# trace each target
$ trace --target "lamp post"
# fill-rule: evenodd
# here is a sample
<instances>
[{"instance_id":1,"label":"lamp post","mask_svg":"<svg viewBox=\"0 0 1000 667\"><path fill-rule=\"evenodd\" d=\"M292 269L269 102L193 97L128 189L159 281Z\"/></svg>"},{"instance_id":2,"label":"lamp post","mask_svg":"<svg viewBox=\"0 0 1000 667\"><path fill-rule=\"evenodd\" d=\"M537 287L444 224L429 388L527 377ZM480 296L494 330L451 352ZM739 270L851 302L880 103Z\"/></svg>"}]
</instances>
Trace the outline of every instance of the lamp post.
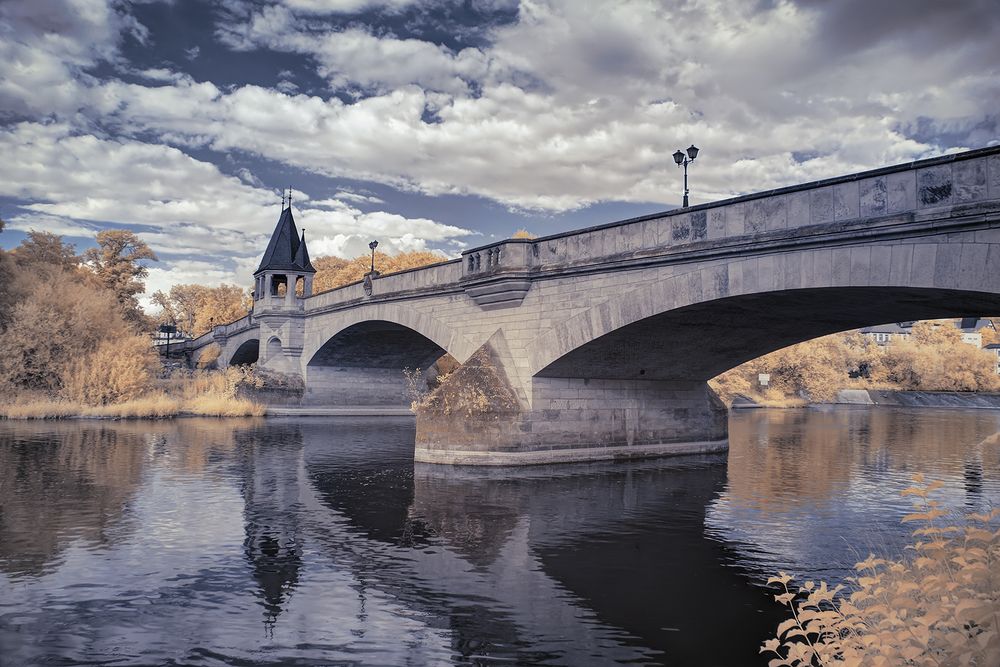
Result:
<instances>
[{"instance_id":1,"label":"lamp post","mask_svg":"<svg viewBox=\"0 0 1000 667\"><path fill-rule=\"evenodd\" d=\"M171 336L176 333L177 329L175 324L161 324L159 327L159 332L166 335L166 351L165 355L167 360L167 364L169 368L170 342Z\"/></svg>"},{"instance_id":2,"label":"lamp post","mask_svg":"<svg viewBox=\"0 0 1000 667\"><path fill-rule=\"evenodd\" d=\"M673 155L675 163L679 166L683 166L684 172L684 184L683 207L688 207L689 203L688 194L689 194L688 183L688 164L694 161L699 153L699 149L692 144L686 151L686 156L681 150L677 150Z\"/></svg>"},{"instance_id":3,"label":"lamp post","mask_svg":"<svg viewBox=\"0 0 1000 667\"><path fill-rule=\"evenodd\" d=\"M372 252L371 259L371 274L375 274L374 260L375 254L375 250L378 245L378 241L373 239L368 245Z\"/></svg>"}]
</instances>

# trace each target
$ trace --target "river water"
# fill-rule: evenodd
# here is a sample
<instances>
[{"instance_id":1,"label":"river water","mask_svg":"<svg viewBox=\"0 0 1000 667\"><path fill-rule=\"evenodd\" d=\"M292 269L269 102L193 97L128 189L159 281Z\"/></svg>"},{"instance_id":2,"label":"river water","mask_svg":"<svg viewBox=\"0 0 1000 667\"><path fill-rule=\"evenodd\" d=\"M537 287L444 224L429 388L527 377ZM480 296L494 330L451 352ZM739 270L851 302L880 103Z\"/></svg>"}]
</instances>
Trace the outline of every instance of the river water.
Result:
<instances>
[{"instance_id":1,"label":"river water","mask_svg":"<svg viewBox=\"0 0 1000 667\"><path fill-rule=\"evenodd\" d=\"M616 464L585 464L506 471L413 465L413 421L403 418L368 418L0 423L0 665L311 665L590 664L763 665L756 649L784 616L763 581L781 569L805 578L839 580L869 551L898 556L911 529L898 523L910 504L898 494L916 471L945 482L938 498L954 510L980 510L1000 501L1000 411L841 408L734 412L729 454Z\"/></svg>"}]
</instances>

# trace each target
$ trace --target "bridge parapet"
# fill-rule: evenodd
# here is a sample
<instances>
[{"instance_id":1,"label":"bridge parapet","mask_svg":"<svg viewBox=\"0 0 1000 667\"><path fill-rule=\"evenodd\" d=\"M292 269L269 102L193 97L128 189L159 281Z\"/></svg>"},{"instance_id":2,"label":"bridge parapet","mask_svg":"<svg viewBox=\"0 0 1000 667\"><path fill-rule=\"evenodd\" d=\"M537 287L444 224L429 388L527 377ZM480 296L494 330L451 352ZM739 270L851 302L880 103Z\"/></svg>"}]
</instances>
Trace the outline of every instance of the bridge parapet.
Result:
<instances>
[{"instance_id":1,"label":"bridge parapet","mask_svg":"<svg viewBox=\"0 0 1000 667\"><path fill-rule=\"evenodd\" d=\"M1000 147L992 147L732 198L726 200L534 239L510 239L464 251L461 259L375 278L370 296L360 282L306 298L306 313L361 303L394 295L401 297L429 290L444 294L451 289L465 291L484 311L520 305L534 277L568 268L674 255L714 248L739 247L777 239L806 236L834 229L850 231L928 219L939 220L942 209L964 209L974 214L978 203L1000 199Z\"/></svg>"},{"instance_id":2,"label":"bridge parapet","mask_svg":"<svg viewBox=\"0 0 1000 667\"><path fill-rule=\"evenodd\" d=\"M228 324L215 326L210 334L206 334L206 336L211 335L213 339L226 338L237 334L254 327L253 316L251 313L242 318Z\"/></svg>"},{"instance_id":3,"label":"bridge parapet","mask_svg":"<svg viewBox=\"0 0 1000 667\"><path fill-rule=\"evenodd\" d=\"M654 254L682 250L706 242L738 244L756 242L763 237L780 237L818 226L862 224L870 221L918 218L922 212L967 205L1000 197L1000 147L993 147L753 194L721 201L537 239L533 266L542 270L577 264L597 263L604 258Z\"/></svg>"}]
</instances>

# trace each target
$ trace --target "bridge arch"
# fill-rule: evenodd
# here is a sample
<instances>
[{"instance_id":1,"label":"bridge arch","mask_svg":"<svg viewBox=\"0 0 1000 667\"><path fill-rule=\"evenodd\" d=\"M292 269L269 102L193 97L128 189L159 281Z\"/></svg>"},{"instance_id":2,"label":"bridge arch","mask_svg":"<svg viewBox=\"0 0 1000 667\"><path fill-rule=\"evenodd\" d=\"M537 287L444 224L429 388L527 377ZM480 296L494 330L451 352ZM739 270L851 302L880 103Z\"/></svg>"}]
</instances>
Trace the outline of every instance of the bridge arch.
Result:
<instances>
[{"instance_id":1,"label":"bridge arch","mask_svg":"<svg viewBox=\"0 0 1000 667\"><path fill-rule=\"evenodd\" d=\"M706 380L739 364L785 346L835 332L887 322L1000 312L1000 244L906 243L878 248L853 247L802 250L776 255L719 261L696 270L677 273L593 306L540 335L529 347L531 375L543 377L602 377L628 379Z\"/></svg>"},{"instance_id":2,"label":"bridge arch","mask_svg":"<svg viewBox=\"0 0 1000 667\"><path fill-rule=\"evenodd\" d=\"M260 354L260 341L256 338L252 338L241 343L233 352L229 358L227 366L254 364L258 361Z\"/></svg>"},{"instance_id":3,"label":"bridge arch","mask_svg":"<svg viewBox=\"0 0 1000 667\"><path fill-rule=\"evenodd\" d=\"M406 372L419 370L424 374L417 382L432 382L439 372L439 360L450 356L444 346L416 329L388 320L368 319L341 326L335 333L325 335L325 341L306 358L306 402L313 404L407 407L412 399Z\"/></svg>"}]
</instances>

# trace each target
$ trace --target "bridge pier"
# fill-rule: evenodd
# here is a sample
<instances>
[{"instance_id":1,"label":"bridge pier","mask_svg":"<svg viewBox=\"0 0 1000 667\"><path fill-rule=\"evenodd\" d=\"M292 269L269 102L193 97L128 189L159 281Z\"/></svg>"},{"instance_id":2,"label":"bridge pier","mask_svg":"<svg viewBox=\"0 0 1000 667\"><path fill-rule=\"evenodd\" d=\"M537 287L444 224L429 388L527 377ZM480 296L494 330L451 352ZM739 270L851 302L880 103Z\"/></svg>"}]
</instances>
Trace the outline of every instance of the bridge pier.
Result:
<instances>
[{"instance_id":1,"label":"bridge pier","mask_svg":"<svg viewBox=\"0 0 1000 667\"><path fill-rule=\"evenodd\" d=\"M466 465L518 465L627 459L669 455L725 451L728 447L728 410L704 381L546 377L530 377L527 391L520 390L513 374L507 374L500 356L486 346L445 380L441 387L418 407L415 458L417 462Z\"/></svg>"}]
</instances>

